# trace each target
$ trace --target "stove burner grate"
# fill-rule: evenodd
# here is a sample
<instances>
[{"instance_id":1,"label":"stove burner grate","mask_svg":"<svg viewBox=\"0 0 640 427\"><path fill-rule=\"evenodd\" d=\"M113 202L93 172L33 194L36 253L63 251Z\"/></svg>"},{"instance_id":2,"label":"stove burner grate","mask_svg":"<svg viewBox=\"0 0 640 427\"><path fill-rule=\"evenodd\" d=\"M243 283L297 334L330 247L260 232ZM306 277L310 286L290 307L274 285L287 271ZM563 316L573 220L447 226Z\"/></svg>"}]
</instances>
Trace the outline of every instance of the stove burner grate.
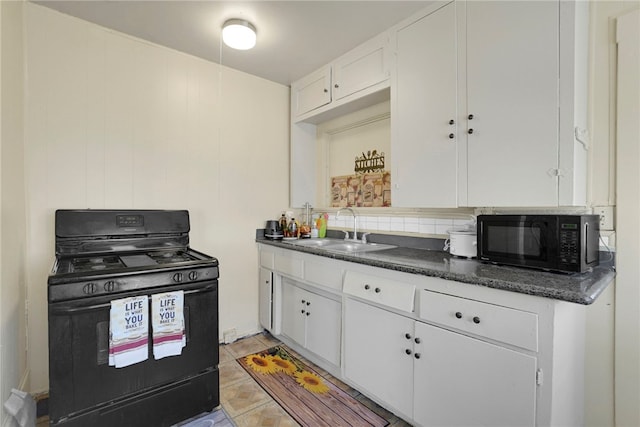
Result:
<instances>
[{"instance_id":1,"label":"stove burner grate","mask_svg":"<svg viewBox=\"0 0 640 427\"><path fill-rule=\"evenodd\" d=\"M91 272L124 267L124 265L118 256L96 256L94 257L89 257L73 258L71 261L71 272Z\"/></svg>"}]
</instances>

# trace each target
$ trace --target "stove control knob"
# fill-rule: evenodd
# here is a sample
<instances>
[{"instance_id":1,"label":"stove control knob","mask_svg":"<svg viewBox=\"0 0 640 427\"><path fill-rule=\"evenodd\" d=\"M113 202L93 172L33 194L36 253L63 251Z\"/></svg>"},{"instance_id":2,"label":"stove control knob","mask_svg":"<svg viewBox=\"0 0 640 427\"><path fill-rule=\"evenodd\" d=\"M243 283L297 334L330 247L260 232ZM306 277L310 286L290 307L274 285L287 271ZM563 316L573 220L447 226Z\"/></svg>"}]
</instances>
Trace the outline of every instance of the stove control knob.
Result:
<instances>
[{"instance_id":1,"label":"stove control knob","mask_svg":"<svg viewBox=\"0 0 640 427\"><path fill-rule=\"evenodd\" d=\"M96 289L96 287L95 283L87 283L87 284L83 286L83 292L86 294L91 294L95 293Z\"/></svg>"},{"instance_id":2,"label":"stove control knob","mask_svg":"<svg viewBox=\"0 0 640 427\"><path fill-rule=\"evenodd\" d=\"M115 282L113 281L106 281L104 285L104 290L107 292L113 292L115 289Z\"/></svg>"},{"instance_id":3,"label":"stove control knob","mask_svg":"<svg viewBox=\"0 0 640 427\"><path fill-rule=\"evenodd\" d=\"M197 279L198 275L199 274L195 271L191 271L188 276L190 280L195 281Z\"/></svg>"},{"instance_id":4,"label":"stove control knob","mask_svg":"<svg viewBox=\"0 0 640 427\"><path fill-rule=\"evenodd\" d=\"M181 273L175 273L173 276L174 283L175 282L182 282L183 278L183 274Z\"/></svg>"}]
</instances>

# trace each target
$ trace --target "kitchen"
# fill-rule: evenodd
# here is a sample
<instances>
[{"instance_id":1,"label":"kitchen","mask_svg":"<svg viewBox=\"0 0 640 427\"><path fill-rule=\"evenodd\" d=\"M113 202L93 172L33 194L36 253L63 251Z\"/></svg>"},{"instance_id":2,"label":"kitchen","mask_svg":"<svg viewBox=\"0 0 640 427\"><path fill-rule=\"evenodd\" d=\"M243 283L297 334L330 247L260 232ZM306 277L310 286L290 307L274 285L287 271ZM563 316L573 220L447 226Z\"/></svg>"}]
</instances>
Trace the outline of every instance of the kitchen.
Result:
<instances>
[{"instance_id":1,"label":"kitchen","mask_svg":"<svg viewBox=\"0 0 640 427\"><path fill-rule=\"evenodd\" d=\"M53 242L53 210L58 208L97 207L189 208L196 233L192 233L193 247L221 258L220 332L234 328L240 337L257 332L257 263L255 257L246 258L246 253L255 253L254 230L264 226L264 218L274 218L289 205L289 87L278 84L121 35L57 13L36 4L2 2L2 97L3 101L2 142L2 312L2 393L15 386L35 393L47 390L46 290L43 284L51 267ZM611 46L610 21L638 5L630 2L591 2L590 125L593 146L590 155L588 205L615 206L614 121L609 110L614 76L609 58ZM587 362L587 423L591 425L613 425L613 338L614 294L612 285L589 311L588 326L595 332L588 341ZM616 418L621 425L637 425L637 393L616 392ZM633 350L625 362L625 351L616 352L616 375L633 377ZM180 86L169 86L162 98L153 88L175 80ZM615 342L634 342L636 329L632 328ZM256 180L253 171L262 171L265 164L271 167ZM255 192L257 180L265 187ZM169 207L165 194L171 194Z\"/></svg>"}]
</instances>

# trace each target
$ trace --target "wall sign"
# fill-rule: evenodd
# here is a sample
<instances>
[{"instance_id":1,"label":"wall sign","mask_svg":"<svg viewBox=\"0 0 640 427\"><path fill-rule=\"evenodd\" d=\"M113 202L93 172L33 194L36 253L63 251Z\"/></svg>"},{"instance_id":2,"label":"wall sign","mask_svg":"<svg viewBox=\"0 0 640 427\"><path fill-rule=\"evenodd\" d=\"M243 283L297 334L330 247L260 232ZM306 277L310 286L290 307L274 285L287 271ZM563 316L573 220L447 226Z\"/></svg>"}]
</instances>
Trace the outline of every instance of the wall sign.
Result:
<instances>
[{"instance_id":1,"label":"wall sign","mask_svg":"<svg viewBox=\"0 0 640 427\"><path fill-rule=\"evenodd\" d=\"M379 172L384 171L385 165L385 156L382 152L378 154L376 149L372 151L367 151L366 155L363 151L362 156L355 158L355 165L354 170L356 173Z\"/></svg>"}]
</instances>

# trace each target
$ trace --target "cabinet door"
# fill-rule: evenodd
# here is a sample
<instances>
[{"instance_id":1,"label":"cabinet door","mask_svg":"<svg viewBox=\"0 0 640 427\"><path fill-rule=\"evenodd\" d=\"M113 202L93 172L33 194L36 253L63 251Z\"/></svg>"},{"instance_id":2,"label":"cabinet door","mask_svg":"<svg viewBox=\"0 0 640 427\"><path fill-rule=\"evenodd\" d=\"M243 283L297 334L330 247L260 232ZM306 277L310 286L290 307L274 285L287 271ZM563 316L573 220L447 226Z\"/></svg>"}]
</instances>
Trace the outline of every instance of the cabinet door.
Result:
<instances>
[{"instance_id":1,"label":"cabinet door","mask_svg":"<svg viewBox=\"0 0 640 427\"><path fill-rule=\"evenodd\" d=\"M308 315L306 318L306 348L316 354L335 365L340 366L341 317L341 303L328 298L314 294L308 293L306 298L310 303L306 309Z\"/></svg>"},{"instance_id":2,"label":"cabinet door","mask_svg":"<svg viewBox=\"0 0 640 427\"><path fill-rule=\"evenodd\" d=\"M331 68L327 66L313 73L297 82L292 88L293 94L293 103L292 107L296 116L298 116L318 108L331 102Z\"/></svg>"},{"instance_id":3,"label":"cabinet door","mask_svg":"<svg viewBox=\"0 0 640 427\"><path fill-rule=\"evenodd\" d=\"M259 275L259 320L261 325L267 330L271 331L273 326L272 309L273 311L273 274L270 269L260 268Z\"/></svg>"},{"instance_id":4,"label":"cabinet door","mask_svg":"<svg viewBox=\"0 0 640 427\"><path fill-rule=\"evenodd\" d=\"M405 416L411 416L413 408L412 388L413 376L413 354L407 354L407 350L412 353L413 320L392 313L348 298L345 301L344 323L344 375L361 388L389 405L389 407Z\"/></svg>"},{"instance_id":5,"label":"cabinet door","mask_svg":"<svg viewBox=\"0 0 640 427\"><path fill-rule=\"evenodd\" d=\"M397 32L397 60L395 80L396 86L395 110L392 119L393 126L392 157L395 184L392 195L393 205L399 207L457 207L457 132L456 91L457 83L455 6L451 3Z\"/></svg>"},{"instance_id":6,"label":"cabinet door","mask_svg":"<svg viewBox=\"0 0 640 427\"><path fill-rule=\"evenodd\" d=\"M415 328L420 343L415 345L415 351L420 357L415 359L414 396L414 420L421 426L535 426L536 390L536 358L531 356L429 325L417 322Z\"/></svg>"},{"instance_id":7,"label":"cabinet door","mask_svg":"<svg viewBox=\"0 0 640 427\"><path fill-rule=\"evenodd\" d=\"M387 43L387 36L374 39L346 54L334 62L333 67L333 85L332 89L334 101L353 94L383 81L388 78Z\"/></svg>"},{"instance_id":8,"label":"cabinet door","mask_svg":"<svg viewBox=\"0 0 640 427\"><path fill-rule=\"evenodd\" d=\"M558 168L559 84L559 1L496 1L492 2L466 2L466 79L467 111L463 131L467 131L468 151L468 202L468 206L556 206L558 202L557 178L553 171Z\"/></svg>"},{"instance_id":9,"label":"cabinet door","mask_svg":"<svg viewBox=\"0 0 640 427\"><path fill-rule=\"evenodd\" d=\"M304 291L300 289L287 279L282 279L282 333L295 341L300 345L305 346L306 301L307 301L303 295Z\"/></svg>"}]
</instances>

